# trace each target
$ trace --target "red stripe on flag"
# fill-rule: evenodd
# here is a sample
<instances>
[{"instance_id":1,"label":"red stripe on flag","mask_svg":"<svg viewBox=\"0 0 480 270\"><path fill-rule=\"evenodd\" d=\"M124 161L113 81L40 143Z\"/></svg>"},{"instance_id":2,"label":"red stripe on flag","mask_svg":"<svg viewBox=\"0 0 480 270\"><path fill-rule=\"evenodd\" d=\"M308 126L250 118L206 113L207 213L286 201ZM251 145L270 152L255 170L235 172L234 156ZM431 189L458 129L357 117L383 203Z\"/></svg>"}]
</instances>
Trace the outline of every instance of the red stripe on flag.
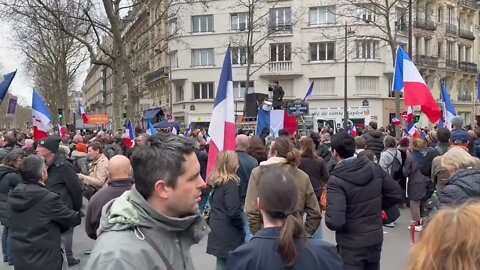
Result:
<instances>
[{"instance_id":1,"label":"red stripe on flag","mask_svg":"<svg viewBox=\"0 0 480 270\"><path fill-rule=\"evenodd\" d=\"M44 138L48 137L48 134L44 131L39 130L38 127L34 126L33 125L33 130L34 140L40 140Z\"/></svg>"},{"instance_id":2,"label":"red stripe on flag","mask_svg":"<svg viewBox=\"0 0 480 270\"><path fill-rule=\"evenodd\" d=\"M235 123L225 122L224 136L225 140L224 141L224 145L223 150L228 150L235 151L236 149L236 141L235 143L236 132Z\"/></svg>"},{"instance_id":3,"label":"red stripe on flag","mask_svg":"<svg viewBox=\"0 0 480 270\"><path fill-rule=\"evenodd\" d=\"M429 118L430 122L435 123L441 118L441 113L439 108L429 89L425 84L417 82L404 82L404 86L405 106L414 106L418 105L421 106L421 111Z\"/></svg>"},{"instance_id":4,"label":"red stripe on flag","mask_svg":"<svg viewBox=\"0 0 480 270\"><path fill-rule=\"evenodd\" d=\"M210 176L211 173L214 168L215 163L218 155L220 151L219 150L217 146L213 140L210 140L209 145L208 158L207 169L206 173L207 177ZM206 181L208 185L207 179L205 179L205 183Z\"/></svg>"},{"instance_id":5,"label":"red stripe on flag","mask_svg":"<svg viewBox=\"0 0 480 270\"><path fill-rule=\"evenodd\" d=\"M284 126L283 128L289 131L290 134L294 134L297 130L297 120L295 116L289 116L287 110L284 110Z\"/></svg>"}]
</instances>

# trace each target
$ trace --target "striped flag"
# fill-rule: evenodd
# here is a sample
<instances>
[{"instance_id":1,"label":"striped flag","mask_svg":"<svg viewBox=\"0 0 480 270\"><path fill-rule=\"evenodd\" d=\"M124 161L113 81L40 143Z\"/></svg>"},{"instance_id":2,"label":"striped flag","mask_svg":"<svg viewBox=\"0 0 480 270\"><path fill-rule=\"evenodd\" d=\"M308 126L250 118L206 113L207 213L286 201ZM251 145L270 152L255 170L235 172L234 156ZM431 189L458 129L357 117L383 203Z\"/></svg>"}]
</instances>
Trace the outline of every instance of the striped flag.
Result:
<instances>
[{"instance_id":1,"label":"striped flag","mask_svg":"<svg viewBox=\"0 0 480 270\"><path fill-rule=\"evenodd\" d=\"M148 118L147 123L147 128L146 133L150 136L152 136L156 135L157 131L156 130L153 126L153 125Z\"/></svg>"},{"instance_id":2,"label":"striped flag","mask_svg":"<svg viewBox=\"0 0 480 270\"><path fill-rule=\"evenodd\" d=\"M314 82L313 79L310 85L304 98L304 101L308 101L306 100L312 95L314 86Z\"/></svg>"},{"instance_id":3,"label":"striped flag","mask_svg":"<svg viewBox=\"0 0 480 270\"><path fill-rule=\"evenodd\" d=\"M47 130L48 130L48 126L51 120L51 116L44 102L41 98L36 89L34 88L33 92L32 103L32 120L34 139L36 140L40 140L44 138L48 137Z\"/></svg>"},{"instance_id":4,"label":"striped flag","mask_svg":"<svg viewBox=\"0 0 480 270\"><path fill-rule=\"evenodd\" d=\"M401 123L401 122L398 118L394 116L392 119L392 124L395 125L400 125Z\"/></svg>"},{"instance_id":5,"label":"striped flag","mask_svg":"<svg viewBox=\"0 0 480 270\"><path fill-rule=\"evenodd\" d=\"M456 115L456 111L450 99L450 97L444 83L442 81L441 84L441 93L443 108L443 121L442 121L444 126L451 130L452 128L452 120Z\"/></svg>"},{"instance_id":6,"label":"striped flag","mask_svg":"<svg viewBox=\"0 0 480 270\"><path fill-rule=\"evenodd\" d=\"M125 128L124 140L126 148L129 149L132 147L133 147L134 143L135 135L134 130L130 121L128 121L127 125Z\"/></svg>"},{"instance_id":7,"label":"striped flag","mask_svg":"<svg viewBox=\"0 0 480 270\"><path fill-rule=\"evenodd\" d=\"M87 116L81 103L79 101L78 103L78 113L81 117L83 121L84 124L88 124L88 116Z\"/></svg>"},{"instance_id":8,"label":"striped flag","mask_svg":"<svg viewBox=\"0 0 480 270\"><path fill-rule=\"evenodd\" d=\"M0 77L0 103L2 102L6 95L10 86L10 85L14 78L16 74L16 71L10 73L3 75L5 76Z\"/></svg>"},{"instance_id":9,"label":"striped flag","mask_svg":"<svg viewBox=\"0 0 480 270\"><path fill-rule=\"evenodd\" d=\"M230 150L234 151L236 149L235 140L236 129L235 129L234 106L232 72L230 47L228 47L224 59L215 100L208 132L210 137L207 170L207 178L214 167L219 152L225 150Z\"/></svg>"}]
</instances>

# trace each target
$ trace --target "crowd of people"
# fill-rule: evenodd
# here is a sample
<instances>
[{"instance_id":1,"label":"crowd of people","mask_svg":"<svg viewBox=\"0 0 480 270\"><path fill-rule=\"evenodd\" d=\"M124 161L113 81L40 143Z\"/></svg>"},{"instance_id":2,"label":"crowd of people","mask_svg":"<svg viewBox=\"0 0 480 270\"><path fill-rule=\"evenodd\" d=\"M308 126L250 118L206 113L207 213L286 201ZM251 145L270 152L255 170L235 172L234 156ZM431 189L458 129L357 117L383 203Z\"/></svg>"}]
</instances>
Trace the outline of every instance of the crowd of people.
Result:
<instances>
[{"instance_id":1,"label":"crowd of people","mask_svg":"<svg viewBox=\"0 0 480 270\"><path fill-rule=\"evenodd\" d=\"M198 130L187 136L161 132L151 137L138 129L134 147L127 149L121 130L113 134L105 131L61 137L53 135L38 141L19 131L0 131L0 221L3 226L2 247L4 261L18 269L64 269L79 263L73 252L73 232L83 218L86 236L96 241L84 269L195 269L190 247L208 236L205 252L216 258L216 269L348 269L380 269L384 227L395 227L403 208L409 207L412 222L407 228L420 233L420 238L410 252L409 270L480 269L480 242L474 229L480 225L480 204L474 200L480 198L480 130L465 130L461 118L455 117L451 131L445 127L426 131L418 137L395 138L372 122L357 138L343 131L332 135L331 130L292 135L282 129L276 138L268 135L252 136L239 129L236 139L237 151L220 151L211 174L207 175L209 142L207 132ZM337 246L323 241L322 216L327 228L335 232Z\"/></svg>"}]
</instances>

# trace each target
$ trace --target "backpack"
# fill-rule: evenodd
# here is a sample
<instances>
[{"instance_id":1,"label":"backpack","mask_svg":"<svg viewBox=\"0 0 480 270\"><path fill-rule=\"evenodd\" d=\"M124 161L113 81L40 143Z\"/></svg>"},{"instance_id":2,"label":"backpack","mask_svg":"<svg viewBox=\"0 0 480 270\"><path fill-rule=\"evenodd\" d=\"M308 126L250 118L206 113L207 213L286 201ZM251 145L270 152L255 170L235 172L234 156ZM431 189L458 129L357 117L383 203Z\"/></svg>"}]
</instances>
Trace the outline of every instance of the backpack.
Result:
<instances>
[{"instance_id":1,"label":"backpack","mask_svg":"<svg viewBox=\"0 0 480 270\"><path fill-rule=\"evenodd\" d=\"M78 159L74 159L73 158L72 163L74 170L77 174L80 173L81 173L81 168L79 164L78 163Z\"/></svg>"},{"instance_id":2,"label":"backpack","mask_svg":"<svg viewBox=\"0 0 480 270\"><path fill-rule=\"evenodd\" d=\"M390 175L391 175L393 179L398 181L402 178L403 174L402 162L397 158L398 153L397 149L396 152L395 156L388 152L393 158L393 159L392 163L386 168L390 168Z\"/></svg>"}]
</instances>

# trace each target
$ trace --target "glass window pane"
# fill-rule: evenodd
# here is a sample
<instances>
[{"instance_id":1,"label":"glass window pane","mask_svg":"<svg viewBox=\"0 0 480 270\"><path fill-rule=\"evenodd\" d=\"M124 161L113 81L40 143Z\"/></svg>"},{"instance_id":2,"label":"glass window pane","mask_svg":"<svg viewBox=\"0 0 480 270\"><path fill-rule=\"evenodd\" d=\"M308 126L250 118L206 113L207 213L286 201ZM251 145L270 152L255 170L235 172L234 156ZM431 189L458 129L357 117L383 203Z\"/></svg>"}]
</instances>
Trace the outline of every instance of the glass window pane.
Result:
<instances>
[{"instance_id":1,"label":"glass window pane","mask_svg":"<svg viewBox=\"0 0 480 270\"><path fill-rule=\"evenodd\" d=\"M214 98L214 86L213 81L212 83L208 83L209 91L209 98L212 99Z\"/></svg>"},{"instance_id":2,"label":"glass window pane","mask_svg":"<svg viewBox=\"0 0 480 270\"><path fill-rule=\"evenodd\" d=\"M328 45L327 50L327 58L328 60L332 60L335 59L334 54L334 44L333 42L331 43L326 44Z\"/></svg>"},{"instance_id":3,"label":"glass window pane","mask_svg":"<svg viewBox=\"0 0 480 270\"><path fill-rule=\"evenodd\" d=\"M271 44L270 47L270 60L274 62L275 61L277 61L276 44Z\"/></svg>"},{"instance_id":4,"label":"glass window pane","mask_svg":"<svg viewBox=\"0 0 480 270\"><path fill-rule=\"evenodd\" d=\"M207 98L208 84L206 83L202 83L201 86L201 97L202 99L206 99Z\"/></svg>"},{"instance_id":5,"label":"glass window pane","mask_svg":"<svg viewBox=\"0 0 480 270\"><path fill-rule=\"evenodd\" d=\"M285 44L285 56L284 61L291 61L291 44L289 43L287 44Z\"/></svg>"},{"instance_id":6,"label":"glass window pane","mask_svg":"<svg viewBox=\"0 0 480 270\"><path fill-rule=\"evenodd\" d=\"M315 8L311 8L309 13L310 25L317 25L317 9Z\"/></svg>"},{"instance_id":7,"label":"glass window pane","mask_svg":"<svg viewBox=\"0 0 480 270\"><path fill-rule=\"evenodd\" d=\"M320 43L319 46L319 60L326 60L326 43Z\"/></svg>"}]
</instances>

